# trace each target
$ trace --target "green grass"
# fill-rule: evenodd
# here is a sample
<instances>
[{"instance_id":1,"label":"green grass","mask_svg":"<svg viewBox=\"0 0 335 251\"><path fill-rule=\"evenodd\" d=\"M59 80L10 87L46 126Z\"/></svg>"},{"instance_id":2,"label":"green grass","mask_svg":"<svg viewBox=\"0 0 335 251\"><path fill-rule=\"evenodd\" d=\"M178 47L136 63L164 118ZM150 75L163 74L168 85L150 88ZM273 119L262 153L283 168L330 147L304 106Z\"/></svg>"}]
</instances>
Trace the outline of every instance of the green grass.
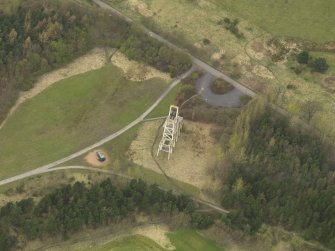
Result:
<instances>
[{"instance_id":1,"label":"green grass","mask_svg":"<svg viewBox=\"0 0 335 251\"><path fill-rule=\"evenodd\" d=\"M335 41L335 2L331 0L256 0L252 1L248 0L215 0L216 3L221 6L227 11L235 12L236 15L240 16L275 35L293 37L319 42Z\"/></svg>"},{"instance_id":2,"label":"green grass","mask_svg":"<svg viewBox=\"0 0 335 251\"><path fill-rule=\"evenodd\" d=\"M194 230L190 229L181 229L167 234L167 235L175 249L175 251L223 251L224 249L220 247L214 242L202 236ZM150 239L146 237L137 235L127 237L114 241L102 246L98 246L91 248L85 250L88 251L129 251L150 251L148 250L157 251L163 251L165 250Z\"/></svg>"},{"instance_id":3,"label":"green grass","mask_svg":"<svg viewBox=\"0 0 335 251\"><path fill-rule=\"evenodd\" d=\"M133 166L127 170L126 174L135 178L138 178L143 180L151 184L156 184L163 188L180 192L191 196L195 196L199 195L199 191L200 192L198 188L194 186L184 182L176 180L175 178L168 178L163 175L149 169L133 164Z\"/></svg>"},{"instance_id":4,"label":"green grass","mask_svg":"<svg viewBox=\"0 0 335 251\"><path fill-rule=\"evenodd\" d=\"M108 142L100 147L98 148L103 150L108 153L110 159L110 163L105 167L119 174L126 175L137 179L141 179L150 184L156 184L163 188L180 192L193 196L197 196L199 193L199 189L196 187L187 183L171 178L169 179L162 174L156 172L146 168L140 166L132 162L127 158L126 153L130 146L132 142L136 137L139 125L134 127L125 133L118 137L112 141ZM84 158L85 154L61 165L62 166L81 165L86 166L88 165Z\"/></svg>"},{"instance_id":5,"label":"green grass","mask_svg":"<svg viewBox=\"0 0 335 251\"><path fill-rule=\"evenodd\" d=\"M329 68L327 72L333 76L335 76L335 55L334 53L318 52L310 52L310 54L314 60L315 59L321 57L321 58L325 58L328 64L329 64Z\"/></svg>"},{"instance_id":6,"label":"green grass","mask_svg":"<svg viewBox=\"0 0 335 251\"><path fill-rule=\"evenodd\" d=\"M123 238L122 239L113 241L105 245L86 249L86 251L164 251L166 250L160 247L160 246L150 239L146 237L138 235L133 235L135 236L131 236Z\"/></svg>"},{"instance_id":7,"label":"green grass","mask_svg":"<svg viewBox=\"0 0 335 251\"><path fill-rule=\"evenodd\" d=\"M23 0L1 0L0 3L0 10L1 10L7 13L11 13L11 11L15 9L22 1Z\"/></svg>"},{"instance_id":8,"label":"green grass","mask_svg":"<svg viewBox=\"0 0 335 251\"><path fill-rule=\"evenodd\" d=\"M0 175L1 179L29 170L66 156L101 139L121 128L139 116L146 108L150 106L166 87L166 82L160 79L153 79L141 82L133 82L124 78L121 72L117 67L110 65L109 66L61 81L19 107L0 132Z\"/></svg>"},{"instance_id":9,"label":"green grass","mask_svg":"<svg viewBox=\"0 0 335 251\"><path fill-rule=\"evenodd\" d=\"M162 102L148 115L148 118L152 118L166 116L168 115L170 105L171 105L175 104L175 100L177 95L182 85L180 84L175 87L174 88Z\"/></svg>"},{"instance_id":10,"label":"green grass","mask_svg":"<svg viewBox=\"0 0 335 251\"><path fill-rule=\"evenodd\" d=\"M172 243L176 248L176 251L221 251L225 250L223 248L218 246L215 242L211 240L206 238L198 233L194 230L190 229L180 229L176 231L171 233L167 234Z\"/></svg>"}]
</instances>

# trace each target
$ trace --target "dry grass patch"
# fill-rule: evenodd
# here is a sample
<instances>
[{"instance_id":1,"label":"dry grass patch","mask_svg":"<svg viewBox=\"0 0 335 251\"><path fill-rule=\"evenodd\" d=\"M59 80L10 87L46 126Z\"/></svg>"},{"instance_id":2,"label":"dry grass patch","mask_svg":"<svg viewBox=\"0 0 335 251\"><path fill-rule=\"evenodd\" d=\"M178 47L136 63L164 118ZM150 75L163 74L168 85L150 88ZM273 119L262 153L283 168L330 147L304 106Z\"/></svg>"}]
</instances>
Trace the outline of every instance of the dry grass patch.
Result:
<instances>
[{"instance_id":1,"label":"dry grass patch","mask_svg":"<svg viewBox=\"0 0 335 251\"><path fill-rule=\"evenodd\" d=\"M324 79L323 86L328 90L333 93L335 93L335 77L326 77L328 78Z\"/></svg>"},{"instance_id":2,"label":"dry grass patch","mask_svg":"<svg viewBox=\"0 0 335 251\"><path fill-rule=\"evenodd\" d=\"M157 224L153 225L146 225L137 227L133 229L132 234L145 236L151 239L166 250L174 250L175 248L166 234L167 233L169 232L169 229L167 225L161 224Z\"/></svg>"},{"instance_id":3,"label":"dry grass patch","mask_svg":"<svg viewBox=\"0 0 335 251\"><path fill-rule=\"evenodd\" d=\"M131 8L140 14L146 17L149 17L153 15L153 13L152 11L148 9L148 7L146 3L141 1L142 0L129 0L128 2Z\"/></svg>"},{"instance_id":4,"label":"dry grass patch","mask_svg":"<svg viewBox=\"0 0 335 251\"><path fill-rule=\"evenodd\" d=\"M225 56L225 51L222 47L218 52L213 53L211 57L212 60L220 60L224 58Z\"/></svg>"},{"instance_id":5,"label":"dry grass patch","mask_svg":"<svg viewBox=\"0 0 335 251\"><path fill-rule=\"evenodd\" d=\"M210 133L214 125L185 121L183 130L172 155L169 161L167 159L167 155L161 152L157 159L164 171L168 176L203 189L213 188L213 181L208 171L216 164L216 153L217 147L215 142ZM134 163L157 172L161 173L161 171L151 156L151 148L154 143L157 130L163 121L145 122L139 130L137 138L133 141L128 152L128 156ZM154 154L156 154L157 146L162 134L162 129L160 129L158 140L155 143L154 150Z\"/></svg>"},{"instance_id":6,"label":"dry grass patch","mask_svg":"<svg viewBox=\"0 0 335 251\"><path fill-rule=\"evenodd\" d=\"M153 78L159 78L170 81L171 79L169 75L170 74L164 73L150 66L142 64L138 62L133 60L129 60L124 54L118 51L119 52L114 53L112 58L111 61L115 66L119 67L123 71L126 78L133 81L142 81L147 80Z\"/></svg>"},{"instance_id":7,"label":"dry grass patch","mask_svg":"<svg viewBox=\"0 0 335 251\"><path fill-rule=\"evenodd\" d=\"M75 60L71 63L58 69L45 74L40 77L34 85L34 87L30 90L25 92L21 92L19 97L15 104L11 109L7 117L0 126L0 130L2 128L8 119L17 109L23 102L34 97L40 93L53 84L59 81L70 77L76 75L80 74L103 67L106 63L105 51L101 48L95 48L87 54Z\"/></svg>"},{"instance_id":8,"label":"dry grass patch","mask_svg":"<svg viewBox=\"0 0 335 251\"><path fill-rule=\"evenodd\" d=\"M59 171L47 173L31 177L18 182L11 183L2 187L0 191L0 207L4 205L9 202L15 202L31 197L36 201L37 201L42 197L51 192L55 189L65 185L72 184L76 182L82 182L87 183L92 182L99 181L106 178L106 176L99 173L77 170L67 170L65 171Z\"/></svg>"},{"instance_id":9,"label":"dry grass patch","mask_svg":"<svg viewBox=\"0 0 335 251\"><path fill-rule=\"evenodd\" d=\"M272 73L265 67L260 65L255 65L252 70L256 75L265 79L274 79L274 77Z\"/></svg>"}]
</instances>

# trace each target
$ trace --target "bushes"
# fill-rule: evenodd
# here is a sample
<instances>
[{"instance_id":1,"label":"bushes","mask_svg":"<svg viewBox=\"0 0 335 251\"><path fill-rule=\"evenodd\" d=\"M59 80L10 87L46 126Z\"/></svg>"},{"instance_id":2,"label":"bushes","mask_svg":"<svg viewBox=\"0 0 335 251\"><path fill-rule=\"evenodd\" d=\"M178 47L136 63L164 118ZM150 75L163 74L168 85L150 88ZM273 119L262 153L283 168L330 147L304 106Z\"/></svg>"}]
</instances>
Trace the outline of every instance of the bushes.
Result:
<instances>
[{"instance_id":1,"label":"bushes","mask_svg":"<svg viewBox=\"0 0 335 251\"><path fill-rule=\"evenodd\" d=\"M212 218L209 216L196 212L192 214L191 215L191 225L196 228L199 229L206 229L211 226L214 222Z\"/></svg>"},{"instance_id":2,"label":"bushes","mask_svg":"<svg viewBox=\"0 0 335 251\"><path fill-rule=\"evenodd\" d=\"M311 68L311 70L315 72L324 73L328 70L329 66L325 58L319 58L313 59L309 54L307 51L303 51L297 55L296 58L296 59L299 64L304 64ZM297 74L299 74L302 72L303 68L299 66L298 66L294 68L294 69Z\"/></svg>"},{"instance_id":3,"label":"bushes","mask_svg":"<svg viewBox=\"0 0 335 251\"><path fill-rule=\"evenodd\" d=\"M225 188L222 205L236 209L229 217L231 223L251 233L255 233L263 222L274 225L281 225L290 230L300 231L307 239L315 239L334 249L335 217L335 202L332 198L335 191L335 185L332 180L333 168L328 162L327 149L316 136L291 128L287 119L273 116L273 111L266 107L260 102L254 102L249 105L238 118L229 142L229 156L232 166L225 174L223 181Z\"/></svg>"},{"instance_id":4,"label":"bushes","mask_svg":"<svg viewBox=\"0 0 335 251\"><path fill-rule=\"evenodd\" d=\"M140 180L133 180L123 188L118 188L113 185L110 179L108 179L88 187L83 183L77 183L63 187L47 195L36 204L31 198L15 203L9 203L0 209L0 250L11 250L17 241L15 237L11 233L17 233L21 238L24 237L29 240L49 235L49 236L60 235L66 236L87 227L95 227L102 225L118 222L133 213L138 212L142 212L154 214L164 214L169 215L182 212L193 215L195 206L192 200L186 196L182 195L175 195L170 191L167 192L162 190L155 185L148 185ZM206 216L196 217L197 226L204 228L210 221Z\"/></svg>"},{"instance_id":5,"label":"bushes","mask_svg":"<svg viewBox=\"0 0 335 251\"><path fill-rule=\"evenodd\" d=\"M0 95L0 120L7 111L20 90L26 91L33 87L36 77L44 72L67 62L71 60L75 57L91 49L93 44L92 40L88 35L90 27L94 26L94 20L87 15L81 8L74 8L70 3L60 7L55 3L48 1L41 3L36 3L32 1L25 2L10 15L4 13L0 10L0 81L0 87L5 95Z\"/></svg>"},{"instance_id":6,"label":"bushes","mask_svg":"<svg viewBox=\"0 0 335 251\"><path fill-rule=\"evenodd\" d=\"M188 55L176 51L172 49L160 42L152 38L146 34L133 27L130 32L129 37L119 46L121 51L131 59L146 63L152 66L161 71L170 73L173 78L183 73L189 69L192 64L191 60Z\"/></svg>"},{"instance_id":7,"label":"bushes","mask_svg":"<svg viewBox=\"0 0 335 251\"><path fill-rule=\"evenodd\" d=\"M218 25L223 25L223 26L238 38L244 38L244 34L241 32L240 31L238 27L239 20L238 19L234 19L232 22L228 17L225 17L223 20L219 21Z\"/></svg>"},{"instance_id":8,"label":"bushes","mask_svg":"<svg viewBox=\"0 0 335 251\"><path fill-rule=\"evenodd\" d=\"M217 79L211 83L210 88L211 89L213 93L221 95L226 93L234 89L234 86L233 86L222 79Z\"/></svg>"},{"instance_id":9,"label":"bushes","mask_svg":"<svg viewBox=\"0 0 335 251\"><path fill-rule=\"evenodd\" d=\"M296 60L297 58L298 63L303 64L308 64L309 60L310 57L308 52L306 51L302 51L302 52L298 54Z\"/></svg>"},{"instance_id":10,"label":"bushes","mask_svg":"<svg viewBox=\"0 0 335 251\"><path fill-rule=\"evenodd\" d=\"M329 66L325 58L319 58L315 59L312 63L311 61L310 67L311 65L312 71L313 71L321 73L325 73L328 70Z\"/></svg>"},{"instance_id":11,"label":"bushes","mask_svg":"<svg viewBox=\"0 0 335 251\"><path fill-rule=\"evenodd\" d=\"M71 3L60 3L56 1L24 1L21 6L10 15L4 14L0 9L0 90L0 120L4 117L20 91L32 88L36 78L45 72L66 63L83 54L95 46L105 46L120 47L121 51L131 58L149 64L162 71L171 73L172 78L190 69L192 63L189 57L183 53L177 52L147 35L142 31L133 27L118 17L103 14L99 11L85 9Z\"/></svg>"}]
</instances>

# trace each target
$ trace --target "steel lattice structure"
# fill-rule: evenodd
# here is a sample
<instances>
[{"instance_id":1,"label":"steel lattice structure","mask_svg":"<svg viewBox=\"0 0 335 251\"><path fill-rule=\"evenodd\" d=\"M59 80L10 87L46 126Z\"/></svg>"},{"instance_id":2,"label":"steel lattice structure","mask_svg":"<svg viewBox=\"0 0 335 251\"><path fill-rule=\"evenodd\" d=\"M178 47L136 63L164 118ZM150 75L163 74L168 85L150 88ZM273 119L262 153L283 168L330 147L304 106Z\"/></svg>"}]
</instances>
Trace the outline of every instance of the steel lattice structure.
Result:
<instances>
[{"instance_id":1,"label":"steel lattice structure","mask_svg":"<svg viewBox=\"0 0 335 251\"><path fill-rule=\"evenodd\" d=\"M179 108L176 106L171 105L170 107L169 114L163 126L164 129L163 136L159 144L157 155L157 157L160 151L167 152L168 154L168 158L169 160L179 136L182 125L183 118L179 116Z\"/></svg>"}]
</instances>

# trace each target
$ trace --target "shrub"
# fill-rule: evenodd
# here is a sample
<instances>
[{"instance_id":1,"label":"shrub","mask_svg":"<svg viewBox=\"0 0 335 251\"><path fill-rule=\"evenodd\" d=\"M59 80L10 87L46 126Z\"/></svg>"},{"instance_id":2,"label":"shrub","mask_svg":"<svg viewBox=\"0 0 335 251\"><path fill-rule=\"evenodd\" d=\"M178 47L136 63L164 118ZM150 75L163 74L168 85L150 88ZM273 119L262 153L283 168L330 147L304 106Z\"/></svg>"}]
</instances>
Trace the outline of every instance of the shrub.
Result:
<instances>
[{"instance_id":1,"label":"shrub","mask_svg":"<svg viewBox=\"0 0 335 251\"><path fill-rule=\"evenodd\" d=\"M196 213L191 214L191 223L193 227L200 229L205 229L209 227L214 223L213 219L209 216L196 212Z\"/></svg>"},{"instance_id":2,"label":"shrub","mask_svg":"<svg viewBox=\"0 0 335 251\"><path fill-rule=\"evenodd\" d=\"M211 89L213 93L218 94L224 94L234 89L234 86L233 86L222 79L216 79L215 81L211 83L210 88Z\"/></svg>"},{"instance_id":3,"label":"shrub","mask_svg":"<svg viewBox=\"0 0 335 251\"><path fill-rule=\"evenodd\" d=\"M318 58L314 60L311 64L312 71L323 73L324 73L328 70L329 66L325 58Z\"/></svg>"},{"instance_id":4,"label":"shrub","mask_svg":"<svg viewBox=\"0 0 335 251\"><path fill-rule=\"evenodd\" d=\"M302 51L302 52L298 54L296 58L298 62L298 63L303 64L308 64L310 57L308 52L306 51Z\"/></svg>"},{"instance_id":5,"label":"shrub","mask_svg":"<svg viewBox=\"0 0 335 251\"><path fill-rule=\"evenodd\" d=\"M296 90L297 89L295 85L291 84L289 84L285 87L289 90Z\"/></svg>"}]
</instances>

